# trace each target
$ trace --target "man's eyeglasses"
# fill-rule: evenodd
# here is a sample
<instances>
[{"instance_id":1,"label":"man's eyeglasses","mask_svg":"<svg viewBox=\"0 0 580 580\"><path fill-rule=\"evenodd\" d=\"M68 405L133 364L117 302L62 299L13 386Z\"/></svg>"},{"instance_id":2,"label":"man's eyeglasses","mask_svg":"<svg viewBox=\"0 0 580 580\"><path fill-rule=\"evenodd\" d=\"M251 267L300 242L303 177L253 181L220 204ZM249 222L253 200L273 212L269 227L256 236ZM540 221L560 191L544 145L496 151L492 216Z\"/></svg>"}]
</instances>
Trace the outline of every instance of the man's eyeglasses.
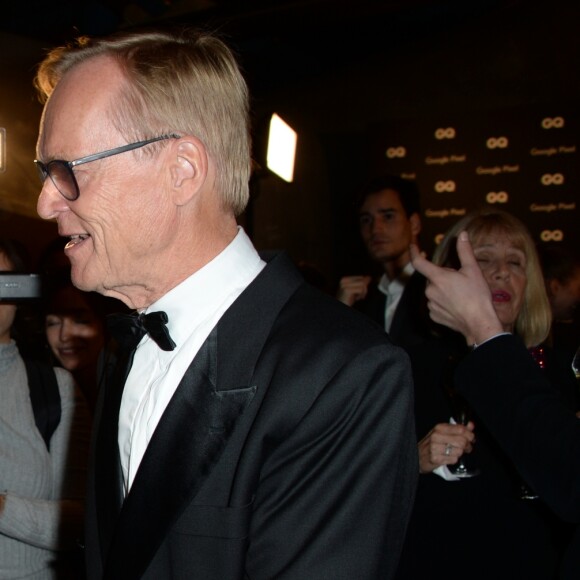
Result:
<instances>
[{"instance_id":1,"label":"man's eyeglasses","mask_svg":"<svg viewBox=\"0 0 580 580\"><path fill-rule=\"evenodd\" d=\"M80 192L78 184L73 169L76 166L137 149L158 141L180 137L175 134L167 134L158 137L129 144L108 150L83 157L72 161L68 161L56 159L50 161L46 164L39 160L33 160L36 166L42 183L49 177L62 196L69 201L74 201L78 199Z\"/></svg>"}]
</instances>

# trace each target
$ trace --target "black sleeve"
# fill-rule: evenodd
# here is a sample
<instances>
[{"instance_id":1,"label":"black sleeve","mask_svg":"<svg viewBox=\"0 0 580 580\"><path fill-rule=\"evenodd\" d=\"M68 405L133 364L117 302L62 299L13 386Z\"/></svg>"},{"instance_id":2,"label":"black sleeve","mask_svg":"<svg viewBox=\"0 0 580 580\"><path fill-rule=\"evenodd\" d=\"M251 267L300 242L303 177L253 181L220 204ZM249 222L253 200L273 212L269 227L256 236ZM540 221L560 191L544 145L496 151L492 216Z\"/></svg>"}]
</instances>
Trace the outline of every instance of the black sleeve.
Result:
<instances>
[{"instance_id":1,"label":"black sleeve","mask_svg":"<svg viewBox=\"0 0 580 580\"><path fill-rule=\"evenodd\" d=\"M552 387L543 372L533 360L520 340L512 336L500 336L480 346L460 364L456 377L457 386L510 457L522 475L561 518L569 521L580 522L580 420L565 404L558 390Z\"/></svg>"}]
</instances>

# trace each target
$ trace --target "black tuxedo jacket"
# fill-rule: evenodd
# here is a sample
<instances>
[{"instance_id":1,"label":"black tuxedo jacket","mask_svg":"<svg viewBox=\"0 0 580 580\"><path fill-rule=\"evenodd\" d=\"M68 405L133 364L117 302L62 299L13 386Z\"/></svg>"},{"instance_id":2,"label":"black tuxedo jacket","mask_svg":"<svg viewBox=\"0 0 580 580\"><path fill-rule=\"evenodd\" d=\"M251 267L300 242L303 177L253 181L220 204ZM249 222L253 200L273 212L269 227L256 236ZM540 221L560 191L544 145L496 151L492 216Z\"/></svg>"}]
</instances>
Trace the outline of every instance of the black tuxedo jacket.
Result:
<instances>
[{"instance_id":1,"label":"black tuxedo jacket","mask_svg":"<svg viewBox=\"0 0 580 580\"><path fill-rule=\"evenodd\" d=\"M391 578L396 567L418 477L412 413L412 389L408 358L365 318L307 285L284 255L274 258L222 317L189 367L152 437L127 498L121 503L117 433L118 401L105 384L94 445L87 509L87 563L89 579L180 578L210 580L292 578L364 579Z\"/></svg>"},{"instance_id":2,"label":"black tuxedo jacket","mask_svg":"<svg viewBox=\"0 0 580 580\"><path fill-rule=\"evenodd\" d=\"M406 349L417 345L430 337L431 326L426 305L425 293L425 278L418 272L414 272L406 284L392 321L391 327L388 334L395 344ZM355 303L354 307L374 320L384 329L385 325L385 316L386 296L379 290L378 286L374 285L369 288L367 296L362 300Z\"/></svg>"},{"instance_id":3,"label":"black tuxedo jacket","mask_svg":"<svg viewBox=\"0 0 580 580\"><path fill-rule=\"evenodd\" d=\"M456 374L457 387L467 399L516 465L524 478L540 495L556 514L566 521L580 523L580 421L563 401L561 394L550 385L519 339L513 336L501 336L480 346L461 363ZM562 577L571 580L580 578L580 527L578 527L563 563Z\"/></svg>"}]
</instances>

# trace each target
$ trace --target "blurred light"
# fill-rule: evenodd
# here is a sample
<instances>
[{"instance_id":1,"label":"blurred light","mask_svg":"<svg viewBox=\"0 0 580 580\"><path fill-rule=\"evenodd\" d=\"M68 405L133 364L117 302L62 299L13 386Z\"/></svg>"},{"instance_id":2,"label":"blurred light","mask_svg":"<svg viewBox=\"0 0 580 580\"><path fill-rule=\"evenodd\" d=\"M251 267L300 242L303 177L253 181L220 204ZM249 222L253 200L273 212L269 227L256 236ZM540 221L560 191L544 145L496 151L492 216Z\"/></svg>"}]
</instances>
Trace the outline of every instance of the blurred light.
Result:
<instances>
[{"instance_id":1,"label":"blurred light","mask_svg":"<svg viewBox=\"0 0 580 580\"><path fill-rule=\"evenodd\" d=\"M277 114L273 113L270 121L267 152L267 167L287 182L292 182L293 178L297 138L297 133L285 122L277 115Z\"/></svg>"},{"instance_id":2,"label":"blurred light","mask_svg":"<svg viewBox=\"0 0 580 580\"><path fill-rule=\"evenodd\" d=\"M6 155L6 128L0 128L0 172L5 171Z\"/></svg>"}]
</instances>

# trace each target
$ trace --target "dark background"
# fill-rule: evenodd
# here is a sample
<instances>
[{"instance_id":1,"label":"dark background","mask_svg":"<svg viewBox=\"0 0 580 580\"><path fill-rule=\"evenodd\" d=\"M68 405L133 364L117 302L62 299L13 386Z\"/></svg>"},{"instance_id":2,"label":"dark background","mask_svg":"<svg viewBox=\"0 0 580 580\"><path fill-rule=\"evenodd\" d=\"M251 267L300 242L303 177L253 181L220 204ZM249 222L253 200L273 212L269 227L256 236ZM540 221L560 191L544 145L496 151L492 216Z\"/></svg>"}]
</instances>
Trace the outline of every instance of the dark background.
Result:
<instances>
[{"instance_id":1,"label":"dark background","mask_svg":"<svg viewBox=\"0 0 580 580\"><path fill-rule=\"evenodd\" d=\"M43 2L26 0L4 6L0 24L0 126L7 130L7 168L0 176L0 223L3 235L17 235L30 246L33 256L55 235L54 225L34 219L38 184L32 161L40 111L32 86L33 71L46 49L82 34L99 34L151 25L188 24L217 30L237 52L253 96L255 156L261 162L268 114L277 112L299 132L295 182L289 185L264 171L257 174L252 183L252 201L242 221L259 249L286 249L296 261L305 260L320 269L331 288L340 275L359 270L364 261L351 208L351 196L370 174L385 170L416 177L422 192L424 233L421 244L430 252L436 239L461 213L491 201L523 218L537 240L562 236L562 243L578 246L577 160L580 42L578 31L580 7L558 0L549 3L511 0L457 2L385 1L234 2L230 1L172 0ZM542 129L543 119L563 118L561 128ZM541 179L545 175L561 174L564 183L543 185ZM507 147L486 147L488 138L507 137ZM436 130L454 128L454 138L435 139ZM502 172L495 175L481 174L481 168L501 167ZM532 151L553 149L558 153L533 155Z\"/></svg>"}]
</instances>

